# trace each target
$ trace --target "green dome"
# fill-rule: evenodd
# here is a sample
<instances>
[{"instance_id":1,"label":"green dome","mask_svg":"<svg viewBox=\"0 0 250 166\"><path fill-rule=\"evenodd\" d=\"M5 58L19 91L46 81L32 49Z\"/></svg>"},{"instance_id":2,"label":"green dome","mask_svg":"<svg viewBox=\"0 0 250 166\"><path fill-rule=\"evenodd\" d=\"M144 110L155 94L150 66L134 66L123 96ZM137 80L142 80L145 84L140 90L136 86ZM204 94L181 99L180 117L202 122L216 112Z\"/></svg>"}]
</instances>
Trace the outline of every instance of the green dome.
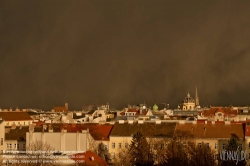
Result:
<instances>
[{"instance_id":1,"label":"green dome","mask_svg":"<svg viewBox=\"0 0 250 166\"><path fill-rule=\"evenodd\" d=\"M154 103L153 110L156 111L158 110L158 106L155 104Z\"/></svg>"}]
</instances>

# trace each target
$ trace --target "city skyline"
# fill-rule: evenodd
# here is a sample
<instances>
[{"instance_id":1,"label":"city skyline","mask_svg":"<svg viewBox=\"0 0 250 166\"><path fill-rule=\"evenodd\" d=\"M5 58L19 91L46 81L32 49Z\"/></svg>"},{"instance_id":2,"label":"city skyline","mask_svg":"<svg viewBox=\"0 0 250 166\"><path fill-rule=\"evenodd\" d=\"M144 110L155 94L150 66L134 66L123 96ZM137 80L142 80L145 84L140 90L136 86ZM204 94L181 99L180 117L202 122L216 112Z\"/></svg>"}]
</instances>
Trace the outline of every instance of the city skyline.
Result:
<instances>
[{"instance_id":1,"label":"city skyline","mask_svg":"<svg viewBox=\"0 0 250 166\"><path fill-rule=\"evenodd\" d=\"M109 103L112 107L120 109L129 104L145 102L150 104L157 103L165 103L170 104L170 108L175 108L185 97L188 92L195 98L195 89L197 85L200 105L241 106L250 105L249 99L250 91L248 87L250 80L248 76L250 59L249 50L250 25L248 19L250 2L222 1L213 2L209 1L200 2L190 1L135 1L72 1L29 1L0 1L0 29L1 33L0 44L0 74L1 78L0 87L0 108L42 108L49 111L54 106L63 105L66 101L72 109L80 109L83 105L92 104L98 99L100 103Z\"/></svg>"}]
</instances>

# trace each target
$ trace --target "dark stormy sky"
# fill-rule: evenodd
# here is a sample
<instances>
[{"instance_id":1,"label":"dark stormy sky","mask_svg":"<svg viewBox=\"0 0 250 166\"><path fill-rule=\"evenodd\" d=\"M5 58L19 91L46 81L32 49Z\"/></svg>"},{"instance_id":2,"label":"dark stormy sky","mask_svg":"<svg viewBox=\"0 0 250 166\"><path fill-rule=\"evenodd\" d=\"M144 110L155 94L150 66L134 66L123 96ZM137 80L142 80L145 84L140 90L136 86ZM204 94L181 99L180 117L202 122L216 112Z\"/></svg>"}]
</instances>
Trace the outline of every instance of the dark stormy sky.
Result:
<instances>
[{"instance_id":1,"label":"dark stormy sky","mask_svg":"<svg viewBox=\"0 0 250 166\"><path fill-rule=\"evenodd\" d=\"M182 102L188 91L194 97L197 84L201 105L250 105L250 79L249 75L250 67L250 1L210 0L202 1L136 0L89 0L70 1L66 0L48 1L21 0L17 1L0 0L0 108L41 108L45 110L51 110L53 106L62 105L68 101L70 109L80 110L83 105L96 103L98 97L99 103L109 102L112 108L122 108L129 103L140 103L145 102L150 105L154 103L169 103L171 108L176 108L178 103Z\"/></svg>"}]
</instances>

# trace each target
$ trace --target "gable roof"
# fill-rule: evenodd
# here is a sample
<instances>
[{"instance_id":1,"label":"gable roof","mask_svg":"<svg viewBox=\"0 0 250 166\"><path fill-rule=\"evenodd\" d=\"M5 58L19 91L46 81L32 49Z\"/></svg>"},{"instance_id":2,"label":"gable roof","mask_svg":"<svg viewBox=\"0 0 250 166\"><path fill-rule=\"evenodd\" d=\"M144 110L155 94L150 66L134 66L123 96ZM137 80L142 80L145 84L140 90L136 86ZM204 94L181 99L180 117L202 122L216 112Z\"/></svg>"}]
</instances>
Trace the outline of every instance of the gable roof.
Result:
<instances>
[{"instance_id":1,"label":"gable roof","mask_svg":"<svg viewBox=\"0 0 250 166\"><path fill-rule=\"evenodd\" d=\"M232 135L236 135L239 138L244 138L244 124L223 124L219 123L213 124L194 124L186 123L184 124L177 124L176 129L177 130L188 131L196 138L218 138L218 139L223 138L230 139Z\"/></svg>"},{"instance_id":2,"label":"gable roof","mask_svg":"<svg viewBox=\"0 0 250 166\"><path fill-rule=\"evenodd\" d=\"M113 125L107 124L102 125L100 124L93 124L89 123L87 124L49 124L44 132L47 132L50 125L53 129L53 132L61 132L62 130L63 129L68 131L66 132L82 132L82 130L86 130L89 129L89 132L94 139L97 140L101 140L108 141L109 139L109 135L113 127ZM42 132L43 130L43 126L36 126L34 129L35 132Z\"/></svg>"},{"instance_id":3,"label":"gable roof","mask_svg":"<svg viewBox=\"0 0 250 166\"><path fill-rule=\"evenodd\" d=\"M28 113L26 112L0 112L0 117L6 121L19 121L32 120L32 119Z\"/></svg>"},{"instance_id":4,"label":"gable roof","mask_svg":"<svg viewBox=\"0 0 250 166\"><path fill-rule=\"evenodd\" d=\"M104 125L98 124L74 124L70 125L66 124L62 124L64 125L61 125L61 129L66 129L68 133L69 132L82 132L80 131L89 129L89 131L92 137L96 140L109 140L109 135L113 127L113 125L105 124Z\"/></svg>"},{"instance_id":5,"label":"gable roof","mask_svg":"<svg viewBox=\"0 0 250 166\"><path fill-rule=\"evenodd\" d=\"M72 155L71 159L75 161L77 161L79 162L77 163L82 163L82 164L78 164L81 165L96 166L106 166L108 165L107 162L100 157L94 153L90 151L87 151L83 153L79 153ZM84 163L80 162L78 161L82 161L84 161L82 162Z\"/></svg>"},{"instance_id":6,"label":"gable roof","mask_svg":"<svg viewBox=\"0 0 250 166\"><path fill-rule=\"evenodd\" d=\"M5 134L5 139L8 140L26 140L26 132L29 132L29 127L27 126L22 126L24 127L19 128L21 127L16 127L15 129L5 128L8 130L6 130L7 132Z\"/></svg>"},{"instance_id":7,"label":"gable roof","mask_svg":"<svg viewBox=\"0 0 250 166\"><path fill-rule=\"evenodd\" d=\"M130 124L126 123L122 124L116 123L113 128L110 134L110 136L131 136L137 132L141 132L144 136L149 137L172 137L174 133L176 125L176 123L160 123L162 124L149 123L137 124L139 123Z\"/></svg>"},{"instance_id":8,"label":"gable roof","mask_svg":"<svg viewBox=\"0 0 250 166\"><path fill-rule=\"evenodd\" d=\"M56 112L68 112L68 109L64 106L56 106L58 107L53 107L53 110Z\"/></svg>"},{"instance_id":9,"label":"gable roof","mask_svg":"<svg viewBox=\"0 0 250 166\"><path fill-rule=\"evenodd\" d=\"M220 112L224 113L226 117L227 116L236 116L237 114L237 110L233 110L229 108L225 107L213 107L208 110L206 110L202 111L203 116L207 117L208 116L213 116L216 114L214 113Z\"/></svg>"}]
</instances>

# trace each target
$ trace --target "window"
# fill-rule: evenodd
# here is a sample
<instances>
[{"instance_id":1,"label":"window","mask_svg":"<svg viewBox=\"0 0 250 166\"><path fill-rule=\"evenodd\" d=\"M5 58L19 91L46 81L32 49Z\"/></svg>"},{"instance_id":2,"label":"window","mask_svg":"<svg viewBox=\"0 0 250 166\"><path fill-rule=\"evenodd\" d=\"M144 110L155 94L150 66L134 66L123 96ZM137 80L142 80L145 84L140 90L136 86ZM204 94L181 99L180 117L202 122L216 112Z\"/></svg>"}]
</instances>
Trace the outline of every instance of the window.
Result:
<instances>
[{"instance_id":1,"label":"window","mask_svg":"<svg viewBox=\"0 0 250 166\"><path fill-rule=\"evenodd\" d=\"M161 144L161 149L164 149L164 144Z\"/></svg>"},{"instance_id":2,"label":"window","mask_svg":"<svg viewBox=\"0 0 250 166\"><path fill-rule=\"evenodd\" d=\"M3 138L1 138L1 145L3 145Z\"/></svg>"},{"instance_id":3,"label":"window","mask_svg":"<svg viewBox=\"0 0 250 166\"><path fill-rule=\"evenodd\" d=\"M198 147L201 147L201 143L198 143Z\"/></svg>"},{"instance_id":4,"label":"window","mask_svg":"<svg viewBox=\"0 0 250 166\"><path fill-rule=\"evenodd\" d=\"M153 157L154 160L157 160L157 156L158 158L157 154L154 154Z\"/></svg>"},{"instance_id":5,"label":"window","mask_svg":"<svg viewBox=\"0 0 250 166\"><path fill-rule=\"evenodd\" d=\"M23 149L27 147L25 147L25 142L23 145Z\"/></svg>"},{"instance_id":6,"label":"window","mask_svg":"<svg viewBox=\"0 0 250 166\"><path fill-rule=\"evenodd\" d=\"M128 148L128 143L125 143L125 148Z\"/></svg>"},{"instance_id":7,"label":"window","mask_svg":"<svg viewBox=\"0 0 250 166\"><path fill-rule=\"evenodd\" d=\"M122 143L119 143L119 148L122 148Z\"/></svg>"},{"instance_id":8,"label":"window","mask_svg":"<svg viewBox=\"0 0 250 166\"><path fill-rule=\"evenodd\" d=\"M17 147L17 144L14 144L14 149L18 148Z\"/></svg>"},{"instance_id":9,"label":"window","mask_svg":"<svg viewBox=\"0 0 250 166\"><path fill-rule=\"evenodd\" d=\"M209 143L206 143L206 147L209 148Z\"/></svg>"},{"instance_id":10,"label":"window","mask_svg":"<svg viewBox=\"0 0 250 166\"><path fill-rule=\"evenodd\" d=\"M215 143L215 149L218 149L218 143Z\"/></svg>"},{"instance_id":11,"label":"window","mask_svg":"<svg viewBox=\"0 0 250 166\"><path fill-rule=\"evenodd\" d=\"M11 149L12 148L12 144L9 144L9 148Z\"/></svg>"},{"instance_id":12,"label":"window","mask_svg":"<svg viewBox=\"0 0 250 166\"><path fill-rule=\"evenodd\" d=\"M115 143L112 143L112 147L114 150L115 146Z\"/></svg>"},{"instance_id":13,"label":"window","mask_svg":"<svg viewBox=\"0 0 250 166\"><path fill-rule=\"evenodd\" d=\"M111 158L114 159L115 157L115 153L113 151L111 154Z\"/></svg>"},{"instance_id":14,"label":"window","mask_svg":"<svg viewBox=\"0 0 250 166\"><path fill-rule=\"evenodd\" d=\"M248 145L249 145L249 149L250 147L250 141Z\"/></svg>"},{"instance_id":15,"label":"window","mask_svg":"<svg viewBox=\"0 0 250 166\"><path fill-rule=\"evenodd\" d=\"M242 144L239 144L238 148L239 146L239 150L242 150Z\"/></svg>"},{"instance_id":16,"label":"window","mask_svg":"<svg viewBox=\"0 0 250 166\"><path fill-rule=\"evenodd\" d=\"M7 149L9 149L9 144L7 142Z\"/></svg>"},{"instance_id":17,"label":"window","mask_svg":"<svg viewBox=\"0 0 250 166\"><path fill-rule=\"evenodd\" d=\"M226 149L226 144L224 143L223 142L222 149Z\"/></svg>"},{"instance_id":18,"label":"window","mask_svg":"<svg viewBox=\"0 0 250 166\"><path fill-rule=\"evenodd\" d=\"M20 122L18 122L18 125L20 125Z\"/></svg>"},{"instance_id":19,"label":"window","mask_svg":"<svg viewBox=\"0 0 250 166\"><path fill-rule=\"evenodd\" d=\"M218 160L218 154L215 154L214 156L215 160Z\"/></svg>"},{"instance_id":20,"label":"window","mask_svg":"<svg viewBox=\"0 0 250 166\"><path fill-rule=\"evenodd\" d=\"M17 149L19 149L19 142L17 145Z\"/></svg>"},{"instance_id":21,"label":"window","mask_svg":"<svg viewBox=\"0 0 250 166\"><path fill-rule=\"evenodd\" d=\"M249 160L250 158L250 152L248 158Z\"/></svg>"}]
</instances>

